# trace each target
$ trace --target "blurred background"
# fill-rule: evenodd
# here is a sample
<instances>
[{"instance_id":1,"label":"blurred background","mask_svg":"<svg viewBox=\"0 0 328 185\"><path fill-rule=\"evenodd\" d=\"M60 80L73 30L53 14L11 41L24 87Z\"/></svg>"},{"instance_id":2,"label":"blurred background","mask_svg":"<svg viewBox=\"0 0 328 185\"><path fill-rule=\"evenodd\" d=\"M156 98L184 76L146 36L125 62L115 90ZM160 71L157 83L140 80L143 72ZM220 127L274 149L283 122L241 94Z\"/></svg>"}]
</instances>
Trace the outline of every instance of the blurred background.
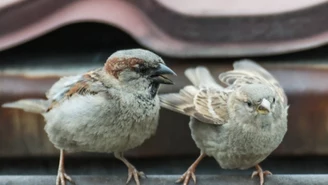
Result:
<instances>
[{"instance_id":1,"label":"blurred background","mask_svg":"<svg viewBox=\"0 0 328 185\"><path fill-rule=\"evenodd\" d=\"M270 0L225 1L221 0L179 0L101 0L95 1L79 0L7 0L0 2L0 104L23 98L45 98L44 94L60 76L80 73L102 66L108 57L116 50L132 48L143 48L151 50L161 55L166 62L179 76L174 78L176 86L162 86L160 93L175 92L189 83L182 73L186 68L199 65L207 65L215 76L224 71L232 69L232 62L244 58L253 59L265 67L280 81L288 96L290 106L288 131L283 142L261 166L276 174L328 174L328 12L328 0L300 0L296 1ZM49 141L43 129L45 124L42 116L17 110L0 108L0 175L56 175L59 153ZM161 113L160 126L156 136L150 139L140 147L125 153L132 163L147 174L182 174L196 158L199 152L191 138L188 124L189 118L163 109ZM111 154L76 153L66 155L66 170L68 174L106 175L119 173L125 176L126 168L123 163L114 159ZM250 175L253 169L244 171L222 170L212 158L206 158L199 166L196 174L245 174Z\"/></svg>"}]
</instances>

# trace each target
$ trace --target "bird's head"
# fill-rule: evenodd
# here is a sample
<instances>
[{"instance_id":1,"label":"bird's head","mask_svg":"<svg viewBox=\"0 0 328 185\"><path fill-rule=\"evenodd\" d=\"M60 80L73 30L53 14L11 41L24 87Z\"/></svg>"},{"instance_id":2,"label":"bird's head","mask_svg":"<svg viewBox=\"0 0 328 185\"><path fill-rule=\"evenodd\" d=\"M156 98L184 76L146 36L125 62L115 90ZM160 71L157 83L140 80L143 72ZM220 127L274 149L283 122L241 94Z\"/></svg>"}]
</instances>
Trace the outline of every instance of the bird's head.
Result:
<instances>
[{"instance_id":1,"label":"bird's head","mask_svg":"<svg viewBox=\"0 0 328 185\"><path fill-rule=\"evenodd\" d=\"M163 75L176 75L175 72L165 65L163 59L154 53L147 50L139 49L130 49L128 50L121 50L114 53L109 57L105 64L104 68L107 73L112 76L119 81L122 85L126 85L131 87L137 90L143 91L147 89L150 90L152 95L156 94L160 84L173 84L172 80Z\"/></svg>"},{"instance_id":2,"label":"bird's head","mask_svg":"<svg viewBox=\"0 0 328 185\"><path fill-rule=\"evenodd\" d=\"M275 93L272 88L266 85L260 84L245 84L235 91L234 98L232 106L236 116L243 120L246 122L254 122L254 119L258 119L262 120L272 116L272 114L275 110L277 102Z\"/></svg>"}]
</instances>

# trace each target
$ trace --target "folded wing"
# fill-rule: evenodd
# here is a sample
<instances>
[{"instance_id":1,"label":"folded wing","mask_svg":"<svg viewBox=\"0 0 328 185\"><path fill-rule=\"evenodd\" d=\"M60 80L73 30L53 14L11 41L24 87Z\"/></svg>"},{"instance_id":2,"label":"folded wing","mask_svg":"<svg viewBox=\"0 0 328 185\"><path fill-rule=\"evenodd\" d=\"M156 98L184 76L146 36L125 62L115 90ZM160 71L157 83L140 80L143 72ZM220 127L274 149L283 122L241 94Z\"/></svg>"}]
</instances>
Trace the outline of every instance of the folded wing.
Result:
<instances>
[{"instance_id":1,"label":"folded wing","mask_svg":"<svg viewBox=\"0 0 328 185\"><path fill-rule=\"evenodd\" d=\"M187 77L193 84L193 86L187 86L181 89L179 93L175 93L160 95L161 102L161 106L166 108L180 113L186 115L191 116L205 123L214 124L222 124L226 123L229 118L227 110L227 102L229 95L228 91L226 91L218 84L217 84L206 67L198 67L193 69L187 69L185 73Z\"/></svg>"}]
</instances>

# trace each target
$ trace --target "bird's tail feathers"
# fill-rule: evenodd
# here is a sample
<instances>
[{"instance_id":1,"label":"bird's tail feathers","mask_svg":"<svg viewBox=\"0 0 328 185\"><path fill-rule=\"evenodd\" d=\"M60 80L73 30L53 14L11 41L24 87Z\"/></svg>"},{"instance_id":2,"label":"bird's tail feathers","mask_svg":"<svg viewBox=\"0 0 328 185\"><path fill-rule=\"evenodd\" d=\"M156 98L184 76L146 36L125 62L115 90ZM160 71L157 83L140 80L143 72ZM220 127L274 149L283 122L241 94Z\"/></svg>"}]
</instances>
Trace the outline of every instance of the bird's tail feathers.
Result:
<instances>
[{"instance_id":1,"label":"bird's tail feathers","mask_svg":"<svg viewBox=\"0 0 328 185\"><path fill-rule=\"evenodd\" d=\"M2 105L2 107L7 108L14 108L21 109L27 112L36 113L42 113L46 112L47 108L49 107L49 103L47 100L39 99L24 99L20 100L13 102L6 103Z\"/></svg>"},{"instance_id":2,"label":"bird's tail feathers","mask_svg":"<svg viewBox=\"0 0 328 185\"><path fill-rule=\"evenodd\" d=\"M222 88L215 80L208 69L206 67L202 66L199 66L195 68L190 68L185 71L185 76L191 81L193 85L199 88L202 87L210 86L220 88Z\"/></svg>"}]
</instances>

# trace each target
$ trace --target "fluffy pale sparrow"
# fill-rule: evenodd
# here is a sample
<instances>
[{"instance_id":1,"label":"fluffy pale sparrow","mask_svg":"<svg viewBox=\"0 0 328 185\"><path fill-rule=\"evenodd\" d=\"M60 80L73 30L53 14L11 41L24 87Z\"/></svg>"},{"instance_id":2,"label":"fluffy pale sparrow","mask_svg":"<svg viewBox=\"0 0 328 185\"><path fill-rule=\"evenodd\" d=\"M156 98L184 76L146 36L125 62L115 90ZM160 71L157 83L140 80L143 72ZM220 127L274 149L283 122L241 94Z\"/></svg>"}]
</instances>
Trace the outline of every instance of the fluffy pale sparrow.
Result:
<instances>
[{"instance_id":1,"label":"fluffy pale sparrow","mask_svg":"<svg viewBox=\"0 0 328 185\"><path fill-rule=\"evenodd\" d=\"M163 75L168 74L176 75L171 69L167 67L162 59L157 55L152 52L141 49L119 50L110 56L103 67L80 75L64 77L57 81L46 94L47 99L25 99L10 103L5 103L2 107L17 108L30 112L39 113L43 115L46 122L45 129L51 142L60 150L60 159L56 184L66 185L66 180L73 181L65 172L64 167L64 151L73 152L102 152L109 153L113 152L115 157L123 162L128 168L128 183L133 177L137 185L140 185L139 178L143 173L136 170L136 168L124 158L123 152L141 145L144 141L155 134L158 124L160 104L159 99L157 94L160 84L172 84L172 81Z\"/></svg>"},{"instance_id":2,"label":"fluffy pale sparrow","mask_svg":"<svg viewBox=\"0 0 328 185\"><path fill-rule=\"evenodd\" d=\"M189 69L184 72L187 78L192 82L193 86L186 86L177 93L168 94L160 96L161 106L191 117L189 125L191 130L192 137L201 152L199 157L182 176L177 182L183 182L184 185L188 184L190 176L196 183L195 168L205 155L214 157L221 167L225 169L246 169L255 166L256 170L252 175L252 177L256 175L260 176L260 184L264 184L264 175L272 174L268 171L263 171L259 165L282 141L287 130L287 112L288 108L286 96L282 88L274 77L267 71L256 63L249 60L243 60L234 63L234 70L220 74L219 79L228 86L224 87L218 85L209 72L205 67L198 67L194 69Z\"/></svg>"}]
</instances>

